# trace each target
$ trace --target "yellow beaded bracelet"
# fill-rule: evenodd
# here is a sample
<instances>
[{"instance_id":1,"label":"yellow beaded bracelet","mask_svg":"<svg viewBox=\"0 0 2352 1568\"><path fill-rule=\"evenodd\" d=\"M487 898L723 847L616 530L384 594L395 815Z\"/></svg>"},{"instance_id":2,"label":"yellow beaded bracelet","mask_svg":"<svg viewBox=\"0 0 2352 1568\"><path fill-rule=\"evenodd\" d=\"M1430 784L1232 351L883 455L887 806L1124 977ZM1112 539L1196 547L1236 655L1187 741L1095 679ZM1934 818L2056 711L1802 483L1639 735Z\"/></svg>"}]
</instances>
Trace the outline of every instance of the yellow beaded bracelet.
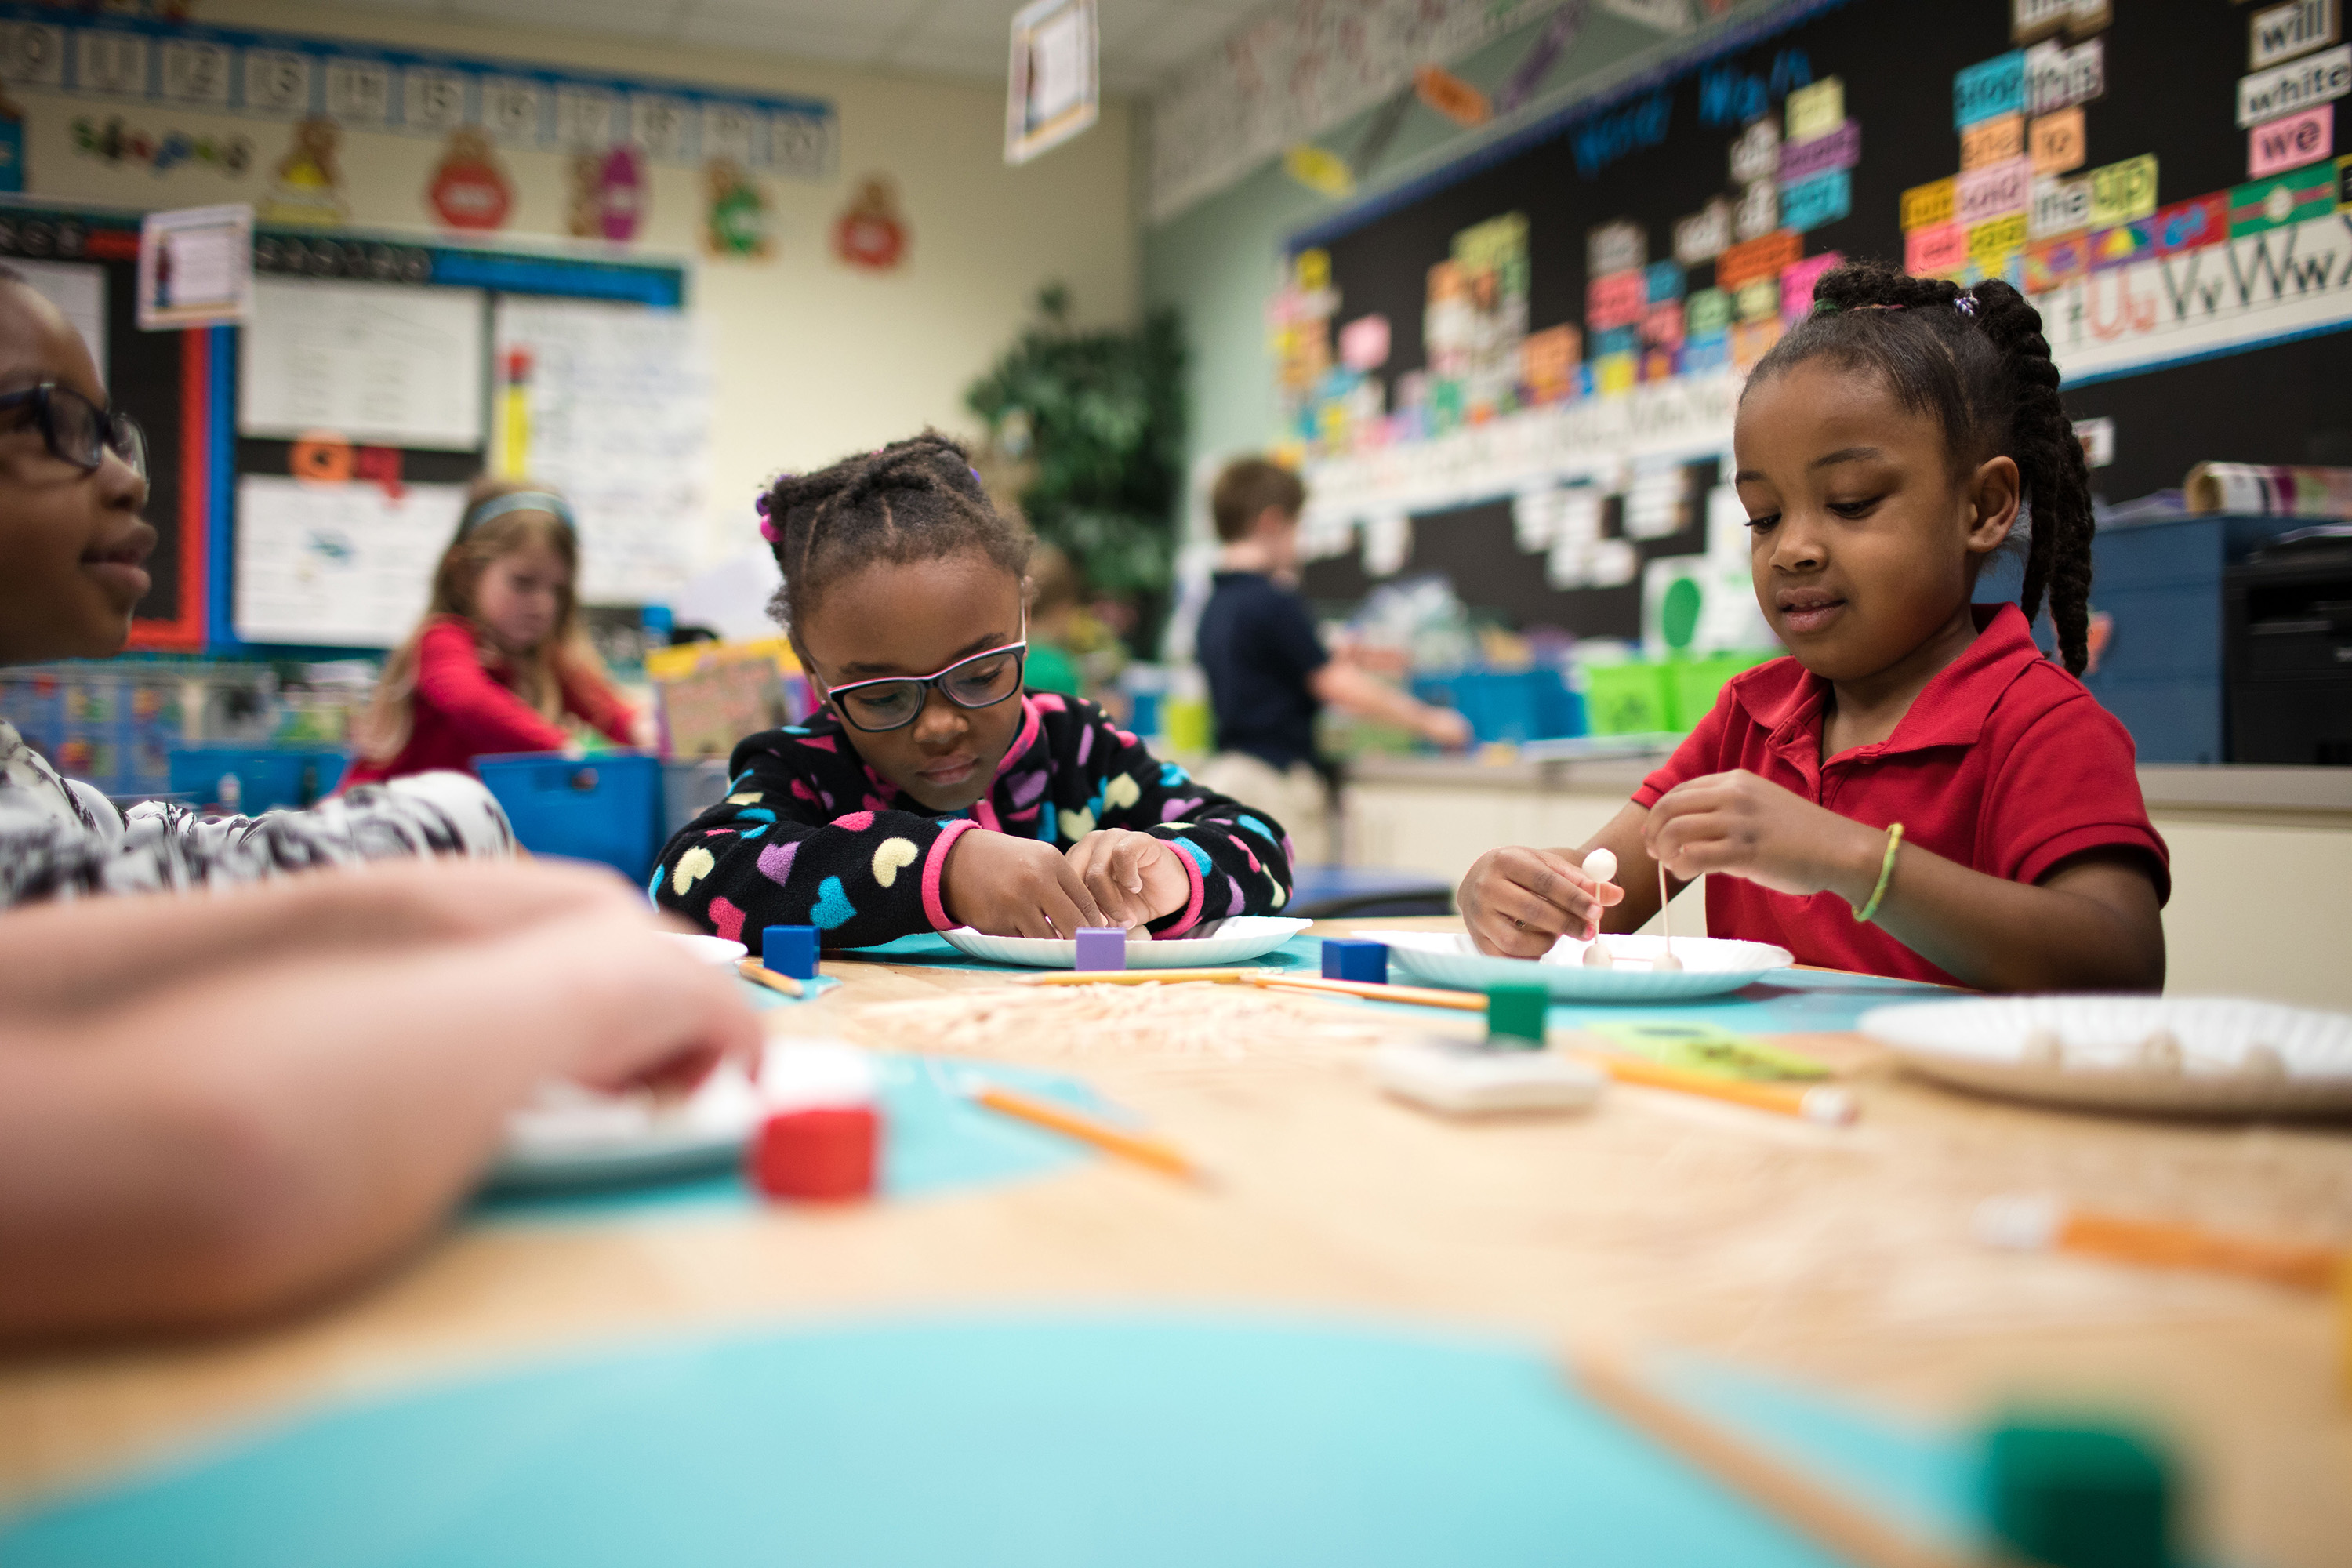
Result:
<instances>
[{"instance_id":1,"label":"yellow beaded bracelet","mask_svg":"<svg viewBox=\"0 0 2352 1568\"><path fill-rule=\"evenodd\" d=\"M1871 921L1889 887L1898 847L1904 834L1904 825L1898 822L1889 826L1882 868L1874 890L1866 902L1853 912L1857 922L1867 922Z\"/></svg>"}]
</instances>

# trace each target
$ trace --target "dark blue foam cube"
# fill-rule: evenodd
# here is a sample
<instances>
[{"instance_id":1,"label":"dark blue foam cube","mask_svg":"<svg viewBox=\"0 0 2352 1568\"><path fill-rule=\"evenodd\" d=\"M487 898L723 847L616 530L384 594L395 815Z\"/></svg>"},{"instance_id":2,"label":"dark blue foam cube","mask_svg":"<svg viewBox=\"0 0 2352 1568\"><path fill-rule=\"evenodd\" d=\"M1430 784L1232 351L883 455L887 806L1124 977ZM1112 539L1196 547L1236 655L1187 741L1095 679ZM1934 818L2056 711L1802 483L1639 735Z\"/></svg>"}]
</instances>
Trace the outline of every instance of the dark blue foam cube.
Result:
<instances>
[{"instance_id":1,"label":"dark blue foam cube","mask_svg":"<svg viewBox=\"0 0 2352 1568\"><path fill-rule=\"evenodd\" d=\"M816 979L821 934L816 927L808 925L773 925L762 929L761 963L771 972L801 980Z\"/></svg>"},{"instance_id":2,"label":"dark blue foam cube","mask_svg":"<svg viewBox=\"0 0 2352 1568\"><path fill-rule=\"evenodd\" d=\"M1389 947L1383 942L1360 939L1325 939L1320 946L1323 978L1373 984L1387 984Z\"/></svg>"}]
</instances>

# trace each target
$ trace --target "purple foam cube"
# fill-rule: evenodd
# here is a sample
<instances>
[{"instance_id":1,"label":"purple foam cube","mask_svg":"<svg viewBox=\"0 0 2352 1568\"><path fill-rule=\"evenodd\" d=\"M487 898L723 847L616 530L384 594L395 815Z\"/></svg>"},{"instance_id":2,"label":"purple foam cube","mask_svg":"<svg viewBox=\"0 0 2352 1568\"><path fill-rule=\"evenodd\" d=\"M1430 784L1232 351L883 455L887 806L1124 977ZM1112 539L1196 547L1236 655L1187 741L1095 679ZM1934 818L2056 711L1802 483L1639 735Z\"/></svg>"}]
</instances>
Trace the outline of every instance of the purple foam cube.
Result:
<instances>
[{"instance_id":1,"label":"purple foam cube","mask_svg":"<svg viewBox=\"0 0 2352 1568\"><path fill-rule=\"evenodd\" d=\"M1127 968L1127 932L1121 928L1081 928L1076 932L1074 969L1084 971L1118 971Z\"/></svg>"}]
</instances>

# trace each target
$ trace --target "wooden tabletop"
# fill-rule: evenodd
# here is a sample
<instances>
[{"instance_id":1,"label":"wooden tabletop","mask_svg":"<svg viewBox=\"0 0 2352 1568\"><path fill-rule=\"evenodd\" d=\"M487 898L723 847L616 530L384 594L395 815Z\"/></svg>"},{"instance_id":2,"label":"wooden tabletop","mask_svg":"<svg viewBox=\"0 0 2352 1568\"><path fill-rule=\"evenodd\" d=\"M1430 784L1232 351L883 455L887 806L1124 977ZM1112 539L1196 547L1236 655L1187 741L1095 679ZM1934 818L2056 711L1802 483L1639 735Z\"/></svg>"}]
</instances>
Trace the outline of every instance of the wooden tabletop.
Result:
<instances>
[{"instance_id":1,"label":"wooden tabletop","mask_svg":"<svg viewBox=\"0 0 2352 1568\"><path fill-rule=\"evenodd\" d=\"M2286 1237L2352 1241L2352 1131L2336 1127L2197 1125L2084 1116L1969 1098L1895 1073L1866 1042L1846 1034L1784 1037L1837 1063L1864 1108L1858 1126L1832 1129L1665 1092L1615 1085L1591 1114L1471 1123L1438 1120L1381 1097L1369 1086L1360 1044L1282 1028L1213 1049L1158 1050L1038 1033L1003 1056L1076 1076L1213 1167L1219 1180L1198 1189L1120 1163L1094 1159L1034 1180L847 1209L641 1210L597 1221L460 1226L357 1295L294 1321L226 1340L0 1359L0 1507L305 1403L577 1345L709 1325L838 1320L897 1310L1017 1305L1265 1306L1545 1336L1669 1344L1785 1372L1910 1415L1960 1424L2018 1397L2126 1406L2165 1423L2192 1461L2207 1536L2232 1561L2289 1565L2336 1563L2352 1531L2352 1384L2335 1304L2262 1283L1984 1250L1969 1237L1974 1205L1997 1192L2047 1192L2079 1205ZM772 1031L905 1044L884 1005L1004 984L1006 974L946 967L827 962L841 988L768 1015ZM1423 1029L1425 1018L1342 1002L1350 1029Z\"/></svg>"}]
</instances>

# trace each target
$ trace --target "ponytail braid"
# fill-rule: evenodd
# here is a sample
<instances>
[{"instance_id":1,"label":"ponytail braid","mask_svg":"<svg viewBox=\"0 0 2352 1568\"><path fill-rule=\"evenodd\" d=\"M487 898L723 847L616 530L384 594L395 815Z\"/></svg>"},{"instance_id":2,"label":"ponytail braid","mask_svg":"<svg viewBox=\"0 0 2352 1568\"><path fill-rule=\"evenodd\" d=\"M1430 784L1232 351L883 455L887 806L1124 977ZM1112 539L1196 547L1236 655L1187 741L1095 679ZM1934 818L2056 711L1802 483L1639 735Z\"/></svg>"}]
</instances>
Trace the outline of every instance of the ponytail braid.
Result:
<instances>
[{"instance_id":1,"label":"ponytail braid","mask_svg":"<svg viewBox=\"0 0 2352 1568\"><path fill-rule=\"evenodd\" d=\"M2020 602L2030 621L2040 612L2045 594L2065 668L2080 675L2087 663L2089 592L2092 572L2091 543L2095 527L2084 456L2059 395L2060 374L2052 360L2040 313L2015 288L2000 280L1986 280L1973 287L1979 330L2001 355L2016 394L2008 450L2018 463L2032 508L2030 544Z\"/></svg>"},{"instance_id":2,"label":"ponytail braid","mask_svg":"<svg viewBox=\"0 0 2352 1568\"><path fill-rule=\"evenodd\" d=\"M985 492L963 447L935 430L809 472L780 475L761 498L766 534L784 582L769 606L771 616L788 629L803 622L829 585L852 570L881 561L899 564L973 551L1019 577L1025 568L1032 542L1025 526L998 510Z\"/></svg>"},{"instance_id":3,"label":"ponytail braid","mask_svg":"<svg viewBox=\"0 0 2352 1568\"><path fill-rule=\"evenodd\" d=\"M2060 381L2036 310L2007 282L1988 279L1965 289L1947 279L1912 278L1885 264L1864 262L1833 268L1816 281L1813 311L1769 350L1748 377L1749 388L1817 357L1882 374L1904 407L1938 419L1956 470L1969 468L1996 455L2015 460L2032 516L2021 605L2030 622L2048 602L2064 668L2079 676L2087 662L2087 613L2094 523L2086 467L2058 394Z\"/></svg>"}]
</instances>

